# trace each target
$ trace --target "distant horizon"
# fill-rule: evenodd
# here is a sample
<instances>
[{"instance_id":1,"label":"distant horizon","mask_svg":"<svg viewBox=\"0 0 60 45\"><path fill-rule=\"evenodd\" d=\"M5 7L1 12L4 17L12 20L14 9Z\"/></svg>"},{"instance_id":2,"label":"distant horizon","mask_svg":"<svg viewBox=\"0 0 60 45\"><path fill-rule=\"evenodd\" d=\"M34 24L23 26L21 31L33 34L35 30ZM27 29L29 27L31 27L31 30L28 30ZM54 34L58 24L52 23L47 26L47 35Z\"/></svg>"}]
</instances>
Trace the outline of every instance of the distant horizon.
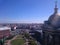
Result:
<instances>
[{"instance_id":1,"label":"distant horizon","mask_svg":"<svg viewBox=\"0 0 60 45\"><path fill-rule=\"evenodd\" d=\"M42 23L0 23L1 24L44 24Z\"/></svg>"},{"instance_id":2,"label":"distant horizon","mask_svg":"<svg viewBox=\"0 0 60 45\"><path fill-rule=\"evenodd\" d=\"M14 23L10 22L12 23L0 23L1 24L45 24L43 23Z\"/></svg>"},{"instance_id":3,"label":"distant horizon","mask_svg":"<svg viewBox=\"0 0 60 45\"><path fill-rule=\"evenodd\" d=\"M56 0L0 0L0 23L44 23L45 20L49 20L48 19L51 15L52 14L54 13L55 1ZM58 8L60 8L59 3L60 5L60 0L58 0ZM59 12L60 12L60 11L59 10Z\"/></svg>"}]
</instances>

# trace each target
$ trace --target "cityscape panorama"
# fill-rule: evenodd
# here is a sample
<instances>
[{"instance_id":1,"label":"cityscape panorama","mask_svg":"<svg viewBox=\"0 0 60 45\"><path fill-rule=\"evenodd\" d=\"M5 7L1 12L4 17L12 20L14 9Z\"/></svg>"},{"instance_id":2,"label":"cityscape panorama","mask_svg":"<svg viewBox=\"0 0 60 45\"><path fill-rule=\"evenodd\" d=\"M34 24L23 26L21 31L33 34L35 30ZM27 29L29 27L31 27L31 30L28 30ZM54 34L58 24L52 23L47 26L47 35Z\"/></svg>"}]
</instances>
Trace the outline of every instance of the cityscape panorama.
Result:
<instances>
[{"instance_id":1,"label":"cityscape panorama","mask_svg":"<svg viewBox=\"0 0 60 45\"><path fill-rule=\"evenodd\" d=\"M0 0L0 45L60 45L60 13L58 12L60 12L59 8L60 8L59 4L60 6L60 0Z\"/></svg>"}]
</instances>

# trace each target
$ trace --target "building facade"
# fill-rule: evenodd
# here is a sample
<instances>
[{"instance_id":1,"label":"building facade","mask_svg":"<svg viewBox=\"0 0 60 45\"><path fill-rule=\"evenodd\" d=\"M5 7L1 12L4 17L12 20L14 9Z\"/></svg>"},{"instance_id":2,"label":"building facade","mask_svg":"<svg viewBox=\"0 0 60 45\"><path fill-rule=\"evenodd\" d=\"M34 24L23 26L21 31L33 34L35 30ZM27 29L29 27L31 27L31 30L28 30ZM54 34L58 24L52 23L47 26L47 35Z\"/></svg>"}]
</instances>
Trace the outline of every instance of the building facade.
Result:
<instances>
[{"instance_id":1,"label":"building facade","mask_svg":"<svg viewBox=\"0 0 60 45\"><path fill-rule=\"evenodd\" d=\"M60 45L60 14L58 13L57 0L55 3L54 13L50 16L48 20L44 22L43 29L43 45Z\"/></svg>"},{"instance_id":2,"label":"building facade","mask_svg":"<svg viewBox=\"0 0 60 45\"><path fill-rule=\"evenodd\" d=\"M11 28L9 27L0 27L0 39L7 38L11 35L10 34Z\"/></svg>"}]
</instances>

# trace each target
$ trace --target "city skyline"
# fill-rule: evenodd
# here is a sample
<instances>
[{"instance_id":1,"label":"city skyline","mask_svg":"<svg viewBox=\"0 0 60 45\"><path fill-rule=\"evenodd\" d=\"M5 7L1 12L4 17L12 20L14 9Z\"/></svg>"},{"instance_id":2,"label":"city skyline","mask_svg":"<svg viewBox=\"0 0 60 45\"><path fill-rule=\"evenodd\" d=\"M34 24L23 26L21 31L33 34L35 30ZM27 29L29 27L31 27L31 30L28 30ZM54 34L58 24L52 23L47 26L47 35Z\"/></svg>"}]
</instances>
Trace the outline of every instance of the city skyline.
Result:
<instances>
[{"instance_id":1,"label":"city skyline","mask_svg":"<svg viewBox=\"0 0 60 45\"><path fill-rule=\"evenodd\" d=\"M42 23L49 18L50 15L54 13L54 9L55 3L54 4L55 0L0 0L0 23ZM59 3L60 5L60 0L58 0L58 8L60 13L60 8Z\"/></svg>"}]
</instances>

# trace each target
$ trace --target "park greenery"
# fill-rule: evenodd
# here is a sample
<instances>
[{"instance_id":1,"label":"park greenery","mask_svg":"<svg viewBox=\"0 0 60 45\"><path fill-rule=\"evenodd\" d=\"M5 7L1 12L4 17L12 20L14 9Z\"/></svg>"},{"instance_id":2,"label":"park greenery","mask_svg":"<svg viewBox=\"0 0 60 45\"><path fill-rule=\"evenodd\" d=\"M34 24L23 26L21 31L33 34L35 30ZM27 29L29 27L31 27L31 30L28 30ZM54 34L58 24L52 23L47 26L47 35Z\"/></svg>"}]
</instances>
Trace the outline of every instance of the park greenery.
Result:
<instances>
[{"instance_id":1,"label":"park greenery","mask_svg":"<svg viewBox=\"0 0 60 45\"><path fill-rule=\"evenodd\" d=\"M34 39L27 33L24 34L25 36L29 41L29 45L37 45Z\"/></svg>"},{"instance_id":2,"label":"park greenery","mask_svg":"<svg viewBox=\"0 0 60 45\"><path fill-rule=\"evenodd\" d=\"M30 45L37 45L35 41L28 33L24 33L24 36L23 35L20 35L16 37L16 39L11 41L11 44L14 45L24 45L24 44L26 41L27 38L29 43L27 44ZM25 37L25 39L23 38L24 37Z\"/></svg>"},{"instance_id":3,"label":"park greenery","mask_svg":"<svg viewBox=\"0 0 60 45\"><path fill-rule=\"evenodd\" d=\"M23 45L25 42L25 40L21 39L16 39L12 41L11 44L14 45Z\"/></svg>"}]
</instances>

